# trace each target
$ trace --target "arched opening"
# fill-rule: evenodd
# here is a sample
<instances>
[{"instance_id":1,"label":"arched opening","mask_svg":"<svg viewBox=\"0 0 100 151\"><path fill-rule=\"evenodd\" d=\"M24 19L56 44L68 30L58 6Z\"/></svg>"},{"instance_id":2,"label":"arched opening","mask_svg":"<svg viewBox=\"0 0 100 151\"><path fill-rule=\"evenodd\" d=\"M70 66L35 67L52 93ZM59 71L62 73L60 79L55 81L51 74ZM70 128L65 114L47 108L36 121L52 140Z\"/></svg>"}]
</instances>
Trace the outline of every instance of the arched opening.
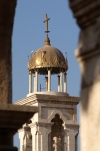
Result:
<instances>
[{"instance_id":1,"label":"arched opening","mask_svg":"<svg viewBox=\"0 0 100 151\"><path fill-rule=\"evenodd\" d=\"M60 117L58 113L57 115L56 113L55 118L54 118L50 121L54 123L51 128L51 151L63 151L64 149L63 148L64 144L63 146L64 142L64 128L62 124L63 124L63 121Z\"/></svg>"}]
</instances>

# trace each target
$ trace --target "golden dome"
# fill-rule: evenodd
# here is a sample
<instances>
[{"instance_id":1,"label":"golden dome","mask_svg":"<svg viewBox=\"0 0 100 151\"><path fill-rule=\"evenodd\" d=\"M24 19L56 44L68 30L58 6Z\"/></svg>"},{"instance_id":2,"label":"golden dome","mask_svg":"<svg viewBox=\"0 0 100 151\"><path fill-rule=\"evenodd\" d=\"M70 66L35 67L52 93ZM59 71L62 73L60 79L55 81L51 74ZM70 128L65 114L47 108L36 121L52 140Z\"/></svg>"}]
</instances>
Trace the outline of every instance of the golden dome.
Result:
<instances>
[{"instance_id":1,"label":"golden dome","mask_svg":"<svg viewBox=\"0 0 100 151\"><path fill-rule=\"evenodd\" d=\"M61 51L56 48L51 46L50 44L50 40L48 36L48 34L45 40L45 44L41 49L40 47L37 51L36 50L33 54L28 63L28 67L29 71L32 71L32 73L35 73L35 70L38 70L38 73L41 74L46 74L48 73L48 69L51 68L51 74L57 74L61 72L59 71L65 72L68 68L67 60L64 57Z\"/></svg>"}]
</instances>

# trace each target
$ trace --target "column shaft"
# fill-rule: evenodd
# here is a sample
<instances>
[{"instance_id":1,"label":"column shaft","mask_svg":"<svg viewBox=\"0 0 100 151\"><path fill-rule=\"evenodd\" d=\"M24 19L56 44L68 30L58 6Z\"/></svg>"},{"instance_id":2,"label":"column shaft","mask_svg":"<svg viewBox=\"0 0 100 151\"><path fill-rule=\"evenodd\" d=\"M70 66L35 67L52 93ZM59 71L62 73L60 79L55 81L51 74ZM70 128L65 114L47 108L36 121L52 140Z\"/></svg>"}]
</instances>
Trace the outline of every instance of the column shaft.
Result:
<instances>
[{"instance_id":1,"label":"column shaft","mask_svg":"<svg viewBox=\"0 0 100 151\"><path fill-rule=\"evenodd\" d=\"M24 139L24 130L20 129L23 131L18 131L19 133L20 145L20 151L23 151Z\"/></svg>"},{"instance_id":2,"label":"column shaft","mask_svg":"<svg viewBox=\"0 0 100 151\"><path fill-rule=\"evenodd\" d=\"M29 71L29 93L32 93L32 73L33 72Z\"/></svg>"},{"instance_id":3,"label":"column shaft","mask_svg":"<svg viewBox=\"0 0 100 151\"><path fill-rule=\"evenodd\" d=\"M64 73L64 91L66 94L67 90L67 75L68 74Z\"/></svg>"},{"instance_id":4,"label":"column shaft","mask_svg":"<svg viewBox=\"0 0 100 151\"><path fill-rule=\"evenodd\" d=\"M46 91L48 91L48 77L45 77L45 81L46 87Z\"/></svg>"},{"instance_id":5,"label":"column shaft","mask_svg":"<svg viewBox=\"0 0 100 151\"><path fill-rule=\"evenodd\" d=\"M77 136L78 132L68 132L67 139L67 151L76 151L76 146L77 148L76 143L76 134Z\"/></svg>"},{"instance_id":6,"label":"column shaft","mask_svg":"<svg viewBox=\"0 0 100 151\"><path fill-rule=\"evenodd\" d=\"M36 76L35 81L35 85L36 89L35 89L37 93L38 91L38 71L35 72Z\"/></svg>"},{"instance_id":7,"label":"column shaft","mask_svg":"<svg viewBox=\"0 0 100 151\"><path fill-rule=\"evenodd\" d=\"M67 151L70 151L70 147L69 136L67 136Z\"/></svg>"},{"instance_id":8,"label":"column shaft","mask_svg":"<svg viewBox=\"0 0 100 151\"><path fill-rule=\"evenodd\" d=\"M36 127L35 126L31 128L32 140L32 151L35 151L36 149Z\"/></svg>"},{"instance_id":9,"label":"column shaft","mask_svg":"<svg viewBox=\"0 0 100 151\"><path fill-rule=\"evenodd\" d=\"M60 76L60 92L63 92L63 82L62 84L63 73L61 71Z\"/></svg>"},{"instance_id":10,"label":"column shaft","mask_svg":"<svg viewBox=\"0 0 100 151\"><path fill-rule=\"evenodd\" d=\"M36 92L35 82L36 80L35 79L36 77L34 75L34 92Z\"/></svg>"},{"instance_id":11,"label":"column shaft","mask_svg":"<svg viewBox=\"0 0 100 151\"><path fill-rule=\"evenodd\" d=\"M58 76L58 92L60 92L60 76Z\"/></svg>"},{"instance_id":12,"label":"column shaft","mask_svg":"<svg viewBox=\"0 0 100 151\"><path fill-rule=\"evenodd\" d=\"M49 68L48 73L48 91L51 91L51 70Z\"/></svg>"},{"instance_id":13,"label":"column shaft","mask_svg":"<svg viewBox=\"0 0 100 151\"><path fill-rule=\"evenodd\" d=\"M64 135L64 151L68 151L67 148L67 137L68 136Z\"/></svg>"}]
</instances>

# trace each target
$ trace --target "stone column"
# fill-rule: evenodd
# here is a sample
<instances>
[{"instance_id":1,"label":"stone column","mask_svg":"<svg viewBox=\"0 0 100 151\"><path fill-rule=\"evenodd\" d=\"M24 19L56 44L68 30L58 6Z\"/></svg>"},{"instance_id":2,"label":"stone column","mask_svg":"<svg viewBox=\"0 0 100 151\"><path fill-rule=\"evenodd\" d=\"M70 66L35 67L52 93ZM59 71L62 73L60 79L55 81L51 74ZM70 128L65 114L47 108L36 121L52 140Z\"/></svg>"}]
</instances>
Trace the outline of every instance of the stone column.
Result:
<instances>
[{"instance_id":1,"label":"stone column","mask_svg":"<svg viewBox=\"0 0 100 151\"><path fill-rule=\"evenodd\" d=\"M46 91L48 91L48 77L45 77L45 81L46 87Z\"/></svg>"},{"instance_id":2,"label":"stone column","mask_svg":"<svg viewBox=\"0 0 100 151\"><path fill-rule=\"evenodd\" d=\"M76 139L75 141L76 138L76 134L77 136L78 132L72 131L68 132L67 133L67 151L76 151Z\"/></svg>"},{"instance_id":3,"label":"stone column","mask_svg":"<svg viewBox=\"0 0 100 151\"><path fill-rule=\"evenodd\" d=\"M58 74L58 92L60 92L60 76Z\"/></svg>"},{"instance_id":4,"label":"stone column","mask_svg":"<svg viewBox=\"0 0 100 151\"><path fill-rule=\"evenodd\" d=\"M66 141L67 147L67 151L70 151L70 145L69 136L67 134L67 140Z\"/></svg>"},{"instance_id":5,"label":"stone column","mask_svg":"<svg viewBox=\"0 0 100 151\"><path fill-rule=\"evenodd\" d=\"M67 135L65 133L64 135L64 151L68 151L67 145L68 145L67 139Z\"/></svg>"},{"instance_id":6,"label":"stone column","mask_svg":"<svg viewBox=\"0 0 100 151\"><path fill-rule=\"evenodd\" d=\"M51 69L48 69L48 91L51 91Z\"/></svg>"},{"instance_id":7,"label":"stone column","mask_svg":"<svg viewBox=\"0 0 100 151\"><path fill-rule=\"evenodd\" d=\"M29 71L29 93L32 93L32 73L33 72Z\"/></svg>"},{"instance_id":8,"label":"stone column","mask_svg":"<svg viewBox=\"0 0 100 151\"><path fill-rule=\"evenodd\" d=\"M43 138L41 134L41 131L39 129L38 123L33 123L29 126L31 127L32 141L32 151L42 151L43 142L42 144L43 139L42 141Z\"/></svg>"},{"instance_id":9,"label":"stone column","mask_svg":"<svg viewBox=\"0 0 100 151\"><path fill-rule=\"evenodd\" d=\"M81 151L90 151L88 150L95 151L99 151L100 149L100 99L100 0L96 1L92 0L86 1L80 0L74 0L76 1L69 0L71 9L72 9L74 16L77 20L77 22L81 30L80 33L79 42L78 47L75 53L80 66L81 72L81 113L80 117L81 127Z\"/></svg>"},{"instance_id":10,"label":"stone column","mask_svg":"<svg viewBox=\"0 0 100 151\"><path fill-rule=\"evenodd\" d=\"M63 81L62 83L63 79L62 81L63 75L62 71L61 73L60 71L60 92L63 92Z\"/></svg>"},{"instance_id":11,"label":"stone column","mask_svg":"<svg viewBox=\"0 0 100 151\"><path fill-rule=\"evenodd\" d=\"M44 151L49 151L49 146L48 148L49 144L48 145L49 141L48 143L49 139L49 134L51 131L51 129L52 123L48 124L50 123L44 123L42 124L41 122L40 128L39 128L41 132L42 136L42 143L41 150Z\"/></svg>"},{"instance_id":12,"label":"stone column","mask_svg":"<svg viewBox=\"0 0 100 151\"><path fill-rule=\"evenodd\" d=\"M36 81L35 79L36 77L34 75L34 92L36 92L36 85L35 87L36 83L35 85Z\"/></svg>"},{"instance_id":13,"label":"stone column","mask_svg":"<svg viewBox=\"0 0 100 151\"><path fill-rule=\"evenodd\" d=\"M32 137L32 151L35 151L36 149L36 138L35 137L36 133L36 129L37 127L35 123L33 125L33 123L30 125Z\"/></svg>"},{"instance_id":14,"label":"stone column","mask_svg":"<svg viewBox=\"0 0 100 151\"><path fill-rule=\"evenodd\" d=\"M24 129L23 128L19 130L18 130L20 142L20 151L23 151L24 139Z\"/></svg>"},{"instance_id":15,"label":"stone column","mask_svg":"<svg viewBox=\"0 0 100 151\"><path fill-rule=\"evenodd\" d=\"M66 94L67 90L67 75L68 74L64 73L64 91Z\"/></svg>"},{"instance_id":16,"label":"stone column","mask_svg":"<svg viewBox=\"0 0 100 151\"><path fill-rule=\"evenodd\" d=\"M45 151L49 151L48 144L48 136L51 130L51 125L53 124L50 124L46 123L48 124L44 123L34 123L30 124L30 125L32 137L32 151L43 151L41 150Z\"/></svg>"},{"instance_id":17,"label":"stone column","mask_svg":"<svg viewBox=\"0 0 100 151\"><path fill-rule=\"evenodd\" d=\"M30 128L27 124L24 124L23 128L18 130L20 142L20 151L27 150L32 148L32 138Z\"/></svg>"},{"instance_id":18,"label":"stone column","mask_svg":"<svg viewBox=\"0 0 100 151\"><path fill-rule=\"evenodd\" d=\"M36 90L35 88L36 92L38 92L38 71L36 71L35 74L36 74L35 81L35 86Z\"/></svg>"}]
</instances>

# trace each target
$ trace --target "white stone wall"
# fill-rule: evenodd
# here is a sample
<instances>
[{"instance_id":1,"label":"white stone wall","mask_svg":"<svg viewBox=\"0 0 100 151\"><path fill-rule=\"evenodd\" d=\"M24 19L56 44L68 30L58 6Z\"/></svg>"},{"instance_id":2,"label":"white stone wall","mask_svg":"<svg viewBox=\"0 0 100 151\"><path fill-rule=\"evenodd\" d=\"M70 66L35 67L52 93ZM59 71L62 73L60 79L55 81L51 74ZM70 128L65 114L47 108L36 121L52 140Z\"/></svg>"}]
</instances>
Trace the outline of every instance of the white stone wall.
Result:
<instances>
[{"instance_id":1,"label":"white stone wall","mask_svg":"<svg viewBox=\"0 0 100 151\"><path fill-rule=\"evenodd\" d=\"M30 101L30 105L33 106L38 106L39 110L39 112L35 113L31 120L31 123L29 124L28 125L31 130L30 133L31 136L32 134L32 151L76 151L76 140L75 140L78 133L79 127L77 124L76 113L77 115L76 104L74 103L69 103L69 104L64 101L65 102L59 101L60 102L54 101L50 102L50 103L45 100L45 99L41 101L37 101L37 102L32 104L32 100ZM59 125L57 127L60 133L59 132L59 136L53 136L52 126L55 124L56 127L56 123L57 122L53 122L55 118L55 115L59 115L59 120L63 121L62 125L60 126L63 128L61 133ZM20 130L19 133L20 138L21 146L26 142L26 147L28 142L28 137L24 137L28 134L27 130L26 132L24 127L23 129ZM61 134L61 138L59 137L60 135ZM22 151L22 148L19 150ZM28 98L28 102L29 104L29 100ZM56 131L56 135L58 135L57 133ZM51 97L54 98L54 97L55 96ZM50 98L48 97L47 97L48 99ZM60 145L61 147L58 146ZM56 143L57 141L57 145ZM43 97L44 99L44 96Z\"/></svg>"}]
</instances>

